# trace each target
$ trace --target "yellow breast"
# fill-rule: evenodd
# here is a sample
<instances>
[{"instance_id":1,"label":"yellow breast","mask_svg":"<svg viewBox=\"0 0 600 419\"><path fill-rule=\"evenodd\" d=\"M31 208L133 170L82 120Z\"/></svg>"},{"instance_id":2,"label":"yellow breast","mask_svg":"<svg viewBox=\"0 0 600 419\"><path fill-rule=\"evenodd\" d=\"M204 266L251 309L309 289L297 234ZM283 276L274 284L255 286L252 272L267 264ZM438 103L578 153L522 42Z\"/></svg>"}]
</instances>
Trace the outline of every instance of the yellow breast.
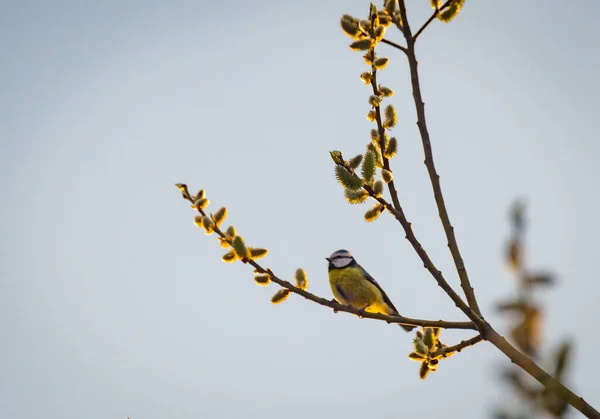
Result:
<instances>
[{"instance_id":1,"label":"yellow breast","mask_svg":"<svg viewBox=\"0 0 600 419\"><path fill-rule=\"evenodd\" d=\"M341 269L334 269L329 272L329 276L330 284L333 294L337 301L343 304L352 306L359 309L367 307L366 311L371 312L376 312L384 314L394 314L394 310L384 302L382 294L378 288L365 277L360 269L354 266Z\"/></svg>"}]
</instances>

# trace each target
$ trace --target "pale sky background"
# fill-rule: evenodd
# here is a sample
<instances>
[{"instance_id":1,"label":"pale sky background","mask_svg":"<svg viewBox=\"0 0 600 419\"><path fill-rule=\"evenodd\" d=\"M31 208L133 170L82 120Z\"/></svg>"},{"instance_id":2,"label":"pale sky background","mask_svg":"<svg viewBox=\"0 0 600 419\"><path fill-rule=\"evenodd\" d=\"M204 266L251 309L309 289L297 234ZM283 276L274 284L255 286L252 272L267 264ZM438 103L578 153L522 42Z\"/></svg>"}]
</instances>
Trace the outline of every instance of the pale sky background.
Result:
<instances>
[{"instance_id":1,"label":"pale sky background","mask_svg":"<svg viewBox=\"0 0 600 419\"><path fill-rule=\"evenodd\" d=\"M349 207L335 181L328 150L341 149L348 157L363 151L372 125L366 120L368 90L357 77L366 69L359 54L351 51L337 21L344 12L365 17L369 1L102 1L3 1L0 8L0 174L2 181L0 232L0 417L5 418L282 418L389 418L410 417L487 418L511 394L496 377L508 360L489 344L480 344L446 361L425 381L417 380L418 364L407 360L412 337L393 326L332 311L294 296L279 307L268 302L277 287L257 288L250 267L221 263L222 248L193 225L193 214L172 184L185 181L193 191L205 187L214 209L226 204L230 220L251 245L270 248L265 264L288 279L297 267L306 268L312 292L331 299L324 257L341 248L350 249L407 316L465 320L421 265L398 224L387 215L372 225L361 221L365 207ZM545 342L550 349L566 336L577 341L568 383L596 407L600 406L597 323L600 314L597 257L600 218L598 115L600 91L598 1L471 1L449 26L436 21L418 41L418 58L434 151L448 207L470 276L488 319L504 334L509 322L491 311L496 301L513 295L515 284L501 259L508 228L507 209L516 197L529 203L528 257L531 267L555 271L561 287L539 293L545 305ZM399 114L400 155L393 163L401 200L419 238L454 286L459 286L430 189L416 127L404 55L384 45L379 51L392 59L379 81L397 91L393 99ZM428 0L410 0L409 14L415 28L430 15ZM469 332L443 332L442 337L450 345L473 335ZM388 37L400 41L400 34L392 30Z\"/></svg>"}]
</instances>

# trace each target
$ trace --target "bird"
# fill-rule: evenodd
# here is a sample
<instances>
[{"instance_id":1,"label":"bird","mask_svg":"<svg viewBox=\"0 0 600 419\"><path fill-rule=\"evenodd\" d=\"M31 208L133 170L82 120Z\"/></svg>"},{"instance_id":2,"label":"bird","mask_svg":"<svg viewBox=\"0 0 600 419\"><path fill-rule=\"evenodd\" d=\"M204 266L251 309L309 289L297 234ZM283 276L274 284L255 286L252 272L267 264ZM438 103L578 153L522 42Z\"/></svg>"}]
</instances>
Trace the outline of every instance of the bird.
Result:
<instances>
[{"instance_id":1,"label":"bird","mask_svg":"<svg viewBox=\"0 0 600 419\"><path fill-rule=\"evenodd\" d=\"M377 282L355 259L349 251L343 249L334 252L326 259L328 262L329 280L332 291L335 298L341 304L348 305L366 312L377 313L388 315L399 315L398 311L393 304L388 296ZM415 326L399 325L408 332L414 329Z\"/></svg>"}]
</instances>

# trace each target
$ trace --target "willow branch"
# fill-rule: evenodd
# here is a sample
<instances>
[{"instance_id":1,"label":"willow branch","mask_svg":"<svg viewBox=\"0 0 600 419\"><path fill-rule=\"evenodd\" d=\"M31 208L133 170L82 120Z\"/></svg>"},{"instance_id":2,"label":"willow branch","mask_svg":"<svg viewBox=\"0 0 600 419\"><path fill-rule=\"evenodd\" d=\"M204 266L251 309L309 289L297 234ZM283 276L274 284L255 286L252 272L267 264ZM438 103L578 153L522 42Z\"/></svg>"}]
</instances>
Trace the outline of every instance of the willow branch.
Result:
<instances>
[{"instance_id":1,"label":"willow branch","mask_svg":"<svg viewBox=\"0 0 600 419\"><path fill-rule=\"evenodd\" d=\"M262 266L254 260L250 259L242 259L241 261L254 267L257 273L269 274L271 281L292 292L320 305L331 308L335 312L339 311L354 314L360 317L368 318L387 322L410 326L437 327L447 329L456 329L477 330L477 327L471 322L461 322L437 320L433 320L415 319L399 315L391 316L378 313L364 312L351 306L339 304L337 301L324 299L293 285L293 284L278 277L269 269ZM224 239L228 238L225 234L216 224L213 231ZM188 195L184 193L183 197L193 204L194 200ZM207 215L203 209L199 208L194 208L203 216Z\"/></svg>"},{"instance_id":2,"label":"willow branch","mask_svg":"<svg viewBox=\"0 0 600 419\"><path fill-rule=\"evenodd\" d=\"M424 103L422 99L418 70L418 64L415 54L415 45L409 24L404 0L400 0L399 4L402 22L403 22L403 33L407 43L407 54L410 70L413 95L417 116L417 123L422 141L425 158L425 164L430 178L439 215L448 241L448 246L452 256L460 279L460 283L466 297L469 306L477 315L481 316L481 311L478 305L473 288L469 280L468 274L459 249L454 232L454 228L451 223L449 217L446 207L440 183L440 177L437 172L435 167L431 143L426 121Z\"/></svg>"},{"instance_id":3,"label":"willow branch","mask_svg":"<svg viewBox=\"0 0 600 419\"><path fill-rule=\"evenodd\" d=\"M444 358L453 355L454 353L461 352L462 349L472 346L484 340L480 334L470 339L461 341L459 344L452 346L448 347L444 347L436 351L429 356L434 359L440 357Z\"/></svg>"},{"instance_id":4,"label":"willow branch","mask_svg":"<svg viewBox=\"0 0 600 419\"><path fill-rule=\"evenodd\" d=\"M407 53L407 49L405 47L393 42L386 39L382 39L380 42L384 43L400 50L406 54Z\"/></svg>"},{"instance_id":5,"label":"willow branch","mask_svg":"<svg viewBox=\"0 0 600 419\"><path fill-rule=\"evenodd\" d=\"M418 37L428 26L439 14L439 13L451 4L453 0L447 0L441 7L436 9L432 15L429 18L421 27L412 38L414 43Z\"/></svg>"}]
</instances>

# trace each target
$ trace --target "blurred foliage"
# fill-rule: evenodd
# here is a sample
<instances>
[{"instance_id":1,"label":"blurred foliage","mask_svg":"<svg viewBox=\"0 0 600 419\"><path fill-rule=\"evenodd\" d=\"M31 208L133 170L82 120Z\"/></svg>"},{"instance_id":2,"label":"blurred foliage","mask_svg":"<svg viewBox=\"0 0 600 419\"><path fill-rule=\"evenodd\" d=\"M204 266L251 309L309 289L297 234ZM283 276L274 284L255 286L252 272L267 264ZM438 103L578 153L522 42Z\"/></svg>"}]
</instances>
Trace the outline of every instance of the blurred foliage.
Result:
<instances>
[{"instance_id":1,"label":"blurred foliage","mask_svg":"<svg viewBox=\"0 0 600 419\"><path fill-rule=\"evenodd\" d=\"M549 355L541 357L543 350L542 345L541 330L543 317L540 303L535 300L538 289L551 287L557 284L555 276L547 271L533 271L526 265L524 256L526 223L525 214L525 202L517 201L510 210L511 233L506 245L505 257L507 265L516 279L517 284L516 297L497 304L497 311L511 317L512 324L510 328L509 335L514 344L538 363L546 364L547 369L558 381L563 381L569 362L572 351L571 341L565 340ZM564 417L568 404L549 389L540 385L519 367L511 366L503 369L501 376L502 380L520 399L519 406L505 407L494 414L494 419L530 419L539 416L558 418Z\"/></svg>"}]
</instances>

